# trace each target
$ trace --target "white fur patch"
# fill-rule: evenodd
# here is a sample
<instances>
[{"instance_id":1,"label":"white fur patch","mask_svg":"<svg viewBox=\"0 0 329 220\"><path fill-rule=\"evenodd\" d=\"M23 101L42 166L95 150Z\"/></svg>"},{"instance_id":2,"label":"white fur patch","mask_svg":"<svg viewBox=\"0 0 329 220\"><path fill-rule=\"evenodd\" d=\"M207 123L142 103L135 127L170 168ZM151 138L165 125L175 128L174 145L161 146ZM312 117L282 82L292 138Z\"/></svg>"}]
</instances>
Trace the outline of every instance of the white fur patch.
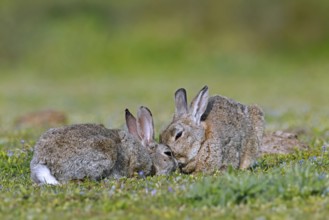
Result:
<instances>
[{"instance_id":1,"label":"white fur patch","mask_svg":"<svg viewBox=\"0 0 329 220\"><path fill-rule=\"evenodd\" d=\"M60 184L53 175L51 175L49 168L45 165L38 164L31 170L32 174L33 174L40 185L47 184L54 185L58 185Z\"/></svg>"}]
</instances>

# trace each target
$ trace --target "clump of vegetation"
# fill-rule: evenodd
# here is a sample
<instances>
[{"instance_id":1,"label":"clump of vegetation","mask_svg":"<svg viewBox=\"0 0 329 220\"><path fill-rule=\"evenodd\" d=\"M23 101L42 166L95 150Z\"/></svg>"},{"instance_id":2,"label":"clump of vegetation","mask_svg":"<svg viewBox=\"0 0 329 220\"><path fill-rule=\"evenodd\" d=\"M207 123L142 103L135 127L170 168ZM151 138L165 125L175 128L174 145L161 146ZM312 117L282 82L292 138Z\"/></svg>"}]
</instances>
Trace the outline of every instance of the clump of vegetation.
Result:
<instances>
[{"instance_id":1,"label":"clump of vegetation","mask_svg":"<svg viewBox=\"0 0 329 220\"><path fill-rule=\"evenodd\" d=\"M327 196L329 192L328 176L327 172L319 172L321 165L315 161L311 161L296 163L291 162L271 169L266 172L262 171L250 172L229 172L218 178L208 177L192 186L188 196L189 200L194 204L204 204L210 206L216 206L235 205L252 203L256 201L262 203L271 202L274 200L280 200L284 201L298 198L305 199L311 196ZM328 162L328 158L324 159Z\"/></svg>"},{"instance_id":2,"label":"clump of vegetation","mask_svg":"<svg viewBox=\"0 0 329 220\"><path fill-rule=\"evenodd\" d=\"M155 218L168 219L181 217L192 218L201 218L204 214L208 218L232 218L246 213L246 218L253 218L259 216L271 217L268 212L268 208L272 207L271 213L284 218L288 216L309 216L314 210L322 213L324 204L329 204L329 158L328 145L319 139L308 151L298 151L289 155L267 155L259 159L257 163L251 169L244 171L229 168L226 172L221 171L210 175L199 174L191 175L186 175L178 173L168 176L145 177L141 172L137 178L107 179L97 182L88 180L81 182L73 182L60 186L35 186L30 179L29 163L32 156L32 148L35 141L25 141L37 135L30 131L18 131L6 134L7 139L2 139L0 151L0 201L0 215L7 219L24 218L29 217L35 219L43 218L54 219L59 217L66 218L120 218L131 219L137 216L141 218ZM284 213L278 214L280 208L284 207ZM297 208L303 210L299 213L295 212ZM318 216L325 216L326 211Z\"/></svg>"}]
</instances>

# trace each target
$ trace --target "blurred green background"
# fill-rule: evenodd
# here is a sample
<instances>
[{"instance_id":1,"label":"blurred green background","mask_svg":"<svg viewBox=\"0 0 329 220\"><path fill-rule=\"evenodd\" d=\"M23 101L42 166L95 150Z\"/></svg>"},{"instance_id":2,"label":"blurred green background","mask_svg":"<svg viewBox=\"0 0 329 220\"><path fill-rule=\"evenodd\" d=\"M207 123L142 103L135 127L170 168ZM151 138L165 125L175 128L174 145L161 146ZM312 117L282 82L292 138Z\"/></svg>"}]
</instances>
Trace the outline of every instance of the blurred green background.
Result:
<instances>
[{"instance_id":1,"label":"blurred green background","mask_svg":"<svg viewBox=\"0 0 329 220\"><path fill-rule=\"evenodd\" d=\"M235 99L245 104L257 103L265 109L269 128L312 127L321 130L328 128L328 114L329 104L328 98L329 92L329 0L271 1L258 0L216 1L172 1L131 0L121 1L80 1L2 0L0 6L0 120L2 129L10 127L17 116L40 109L57 109L66 112L69 116L70 123L93 122L101 122L110 127L121 127L124 122L123 112L127 106L134 113L139 105L146 105L152 110L158 131L170 121L173 110L173 94L176 89L182 87L187 88L189 100L205 85L209 85L211 94L221 94Z\"/></svg>"}]
</instances>

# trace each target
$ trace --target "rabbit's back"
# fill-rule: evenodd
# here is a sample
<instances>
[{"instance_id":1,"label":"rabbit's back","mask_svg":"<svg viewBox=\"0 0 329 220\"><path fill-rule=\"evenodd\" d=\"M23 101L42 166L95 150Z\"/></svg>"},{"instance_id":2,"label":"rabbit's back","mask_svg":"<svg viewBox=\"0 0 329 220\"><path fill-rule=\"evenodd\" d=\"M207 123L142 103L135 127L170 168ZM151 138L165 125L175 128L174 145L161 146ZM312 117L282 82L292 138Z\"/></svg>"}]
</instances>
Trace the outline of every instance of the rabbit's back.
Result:
<instances>
[{"instance_id":1,"label":"rabbit's back","mask_svg":"<svg viewBox=\"0 0 329 220\"><path fill-rule=\"evenodd\" d=\"M99 179L108 176L117 159L117 152L120 145L120 138L117 130L110 130L101 125L91 124L80 124L59 128L50 129L42 135L36 145L34 151L34 156L30 165L37 164L45 164L50 169L52 174L60 181L65 181L73 179L82 179L86 177L93 179Z\"/></svg>"},{"instance_id":2,"label":"rabbit's back","mask_svg":"<svg viewBox=\"0 0 329 220\"><path fill-rule=\"evenodd\" d=\"M248 112L248 106L242 104L226 97L217 95L216 96L210 97L208 103L207 108L205 112L202 117L202 120L209 121L209 122L215 120L213 119L218 119L213 123L227 124L231 124L233 123L237 125L240 124L241 120L245 121L246 117L249 113Z\"/></svg>"},{"instance_id":3,"label":"rabbit's back","mask_svg":"<svg viewBox=\"0 0 329 220\"><path fill-rule=\"evenodd\" d=\"M228 141L224 139L231 139L234 137L240 137L235 141L240 141L241 137L243 137L248 133L249 133L252 127L252 121L250 117L249 112L248 106L239 103L235 101L222 96L218 96L210 97L207 108L202 118L207 125L210 126L215 135L220 137L224 143Z\"/></svg>"},{"instance_id":4,"label":"rabbit's back","mask_svg":"<svg viewBox=\"0 0 329 220\"><path fill-rule=\"evenodd\" d=\"M255 124L260 116L258 118L255 112L262 114L261 110L258 112L254 109L254 106L247 106L225 97L217 95L209 98L207 108L202 118L202 119L206 125L206 135L210 136L208 145L210 145L208 150L209 152L212 148L217 150L209 155L208 156L208 161L212 158L213 162L209 162L216 168L226 167L226 166L231 165L237 168L243 166L248 166L251 160L255 158L257 154L259 145L258 134L261 133L261 129L256 130ZM259 123L259 127L261 127L262 123Z\"/></svg>"}]
</instances>

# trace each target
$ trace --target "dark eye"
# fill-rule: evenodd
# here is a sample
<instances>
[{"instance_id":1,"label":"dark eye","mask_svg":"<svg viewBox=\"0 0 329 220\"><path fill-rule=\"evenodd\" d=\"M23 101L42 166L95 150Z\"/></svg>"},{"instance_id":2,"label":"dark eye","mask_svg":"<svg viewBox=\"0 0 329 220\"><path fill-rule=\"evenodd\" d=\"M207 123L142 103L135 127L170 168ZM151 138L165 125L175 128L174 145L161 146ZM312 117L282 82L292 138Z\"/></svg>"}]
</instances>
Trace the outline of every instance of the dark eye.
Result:
<instances>
[{"instance_id":1,"label":"dark eye","mask_svg":"<svg viewBox=\"0 0 329 220\"><path fill-rule=\"evenodd\" d=\"M181 137L183 133L183 131L181 131L177 133L175 137L175 141Z\"/></svg>"},{"instance_id":2,"label":"dark eye","mask_svg":"<svg viewBox=\"0 0 329 220\"><path fill-rule=\"evenodd\" d=\"M170 157L172 157L172 152L170 151L165 151L164 154Z\"/></svg>"}]
</instances>

